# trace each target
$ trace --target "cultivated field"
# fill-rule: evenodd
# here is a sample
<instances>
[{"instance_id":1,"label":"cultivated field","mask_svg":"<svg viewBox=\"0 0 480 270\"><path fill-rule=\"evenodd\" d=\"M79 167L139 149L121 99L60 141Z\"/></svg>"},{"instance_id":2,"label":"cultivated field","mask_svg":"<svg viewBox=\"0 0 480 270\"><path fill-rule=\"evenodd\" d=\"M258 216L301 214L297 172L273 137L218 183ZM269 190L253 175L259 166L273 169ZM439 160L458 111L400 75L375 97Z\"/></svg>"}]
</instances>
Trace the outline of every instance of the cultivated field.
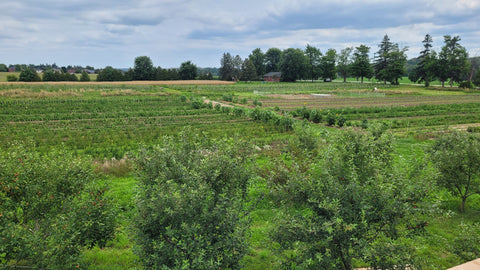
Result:
<instances>
[{"instance_id":1,"label":"cultivated field","mask_svg":"<svg viewBox=\"0 0 480 270\"><path fill-rule=\"evenodd\" d=\"M82 262L91 269L131 269L141 267L134 252L135 238L131 227L135 222L137 178L129 158L137 153L140 148L158 144L168 135L176 136L186 126L215 138L242 138L255 146L251 166L256 168L248 190L249 205L257 206L251 213L251 221L248 253L242 261L245 269L278 269L286 255L295 256L296 249L281 254L271 238L277 219L281 215L275 193L279 186L271 182L289 178L281 174L305 170L311 167L317 156L305 156L298 168L294 166L302 129L307 131L320 143L314 151L318 156L340 134L350 128L360 130L364 125L378 123L392 131L395 138L395 162L406 162L424 159L424 149L438 136L453 129L464 129L480 125L480 92L451 88L425 88L417 86L398 86L351 83L231 83L216 81L144 81L138 82L0 83L0 150L8 152L13 142L33 142L36 150L44 153L63 147L73 155L89 158L110 188L107 193L118 209L116 235L105 247L83 248ZM429 205L421 215L429 222L422 234L409 239L416 247L424 269L443 269L466 262L452 251L452 242L462 236L461 224L479 223L480 196L474 195L469 201L466 213L458 213L458 199L439 187L434 187L424 203ZM312 110L318 113L315 123L307 117ZM364 263L359 259L354 266L363 267ZM328 122L331 117L336 119L333 124Z\"/></svg>"}]
</instances>

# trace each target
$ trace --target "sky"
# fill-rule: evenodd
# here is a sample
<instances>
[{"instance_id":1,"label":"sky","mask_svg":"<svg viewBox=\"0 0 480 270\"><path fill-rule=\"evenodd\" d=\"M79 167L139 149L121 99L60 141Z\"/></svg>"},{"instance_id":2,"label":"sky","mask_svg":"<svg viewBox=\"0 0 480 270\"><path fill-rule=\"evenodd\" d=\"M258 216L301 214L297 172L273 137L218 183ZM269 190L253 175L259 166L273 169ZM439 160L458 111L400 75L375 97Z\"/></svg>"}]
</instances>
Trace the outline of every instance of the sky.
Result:
<instances>
[{"instance_id":1,"label":"sky","mask_svg":"<svg viewBox=\"0 0 480 270\"><path fill-rule=\"evenodd\" d=\"M265 52L270 48L305 48L307 44L318 48L324 53L331 47L339 52L344 48L363 44L371 47L371 53L378 51L378 45L385 35L400 46L409 48L407 54L409 58L417 57L423 46L422 42L426 34L433 36L433 50L440 51L444 35L461 36L460 44L465 47L471 56L480 56L480 0L339 0L335 1L319 0L223 0L41 0L0 0L0 64L56 64L60 66L77 65L101 68L108 66L123 68L133 67L135 56L149 56L155 66L166 68L179 67L182 62L191 61L199 67L219 67L222 55L226 52L246 58L256 47Z\"/></svg>"}]
</instances>

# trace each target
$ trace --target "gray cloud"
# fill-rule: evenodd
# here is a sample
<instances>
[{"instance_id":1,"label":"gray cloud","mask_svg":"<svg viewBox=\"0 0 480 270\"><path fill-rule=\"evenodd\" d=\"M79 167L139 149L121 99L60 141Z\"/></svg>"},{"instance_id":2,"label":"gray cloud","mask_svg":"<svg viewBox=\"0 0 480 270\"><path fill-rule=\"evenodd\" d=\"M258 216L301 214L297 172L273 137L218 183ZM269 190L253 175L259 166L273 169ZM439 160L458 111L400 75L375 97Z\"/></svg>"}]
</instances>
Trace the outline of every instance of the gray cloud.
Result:
<instances>
[{"instance_id":1,"label":"gray cloud","mask_svg":"<svg viewBox=\"0 0 480 270\"><path fill-rule=\"evenodd\" d=\"M0 62L14 63L29 62L33 59L40 63L47 62L41 59L52 59L59 64L76 64L102 66L109 65L122 67L131 66L135 55L150 55L156 64L166 67L178 66L182 61L191 60L199 66L217 66L222 52L229 52L246 57L255 48L267 49L271 47L285 48L292 47L304 48L308 43L323 49L334 48L339 51L345 47L366 44L375 51L384 34L388 34L394 42L410 47L409 56L417 56L425 33L433 34L436 47L442 46L443 35L460 35L464 46L470 50L480 47L480 0L345 0L341 1L313 0L264 0L260 4L255 0L231 1L199 0L142 0L138 1L120 0L60 0L23 0L13 1L0 2L0 42L4 48L0 52ZM79 59L80 63L72 62Z\"/></svg>"}]
</instances>

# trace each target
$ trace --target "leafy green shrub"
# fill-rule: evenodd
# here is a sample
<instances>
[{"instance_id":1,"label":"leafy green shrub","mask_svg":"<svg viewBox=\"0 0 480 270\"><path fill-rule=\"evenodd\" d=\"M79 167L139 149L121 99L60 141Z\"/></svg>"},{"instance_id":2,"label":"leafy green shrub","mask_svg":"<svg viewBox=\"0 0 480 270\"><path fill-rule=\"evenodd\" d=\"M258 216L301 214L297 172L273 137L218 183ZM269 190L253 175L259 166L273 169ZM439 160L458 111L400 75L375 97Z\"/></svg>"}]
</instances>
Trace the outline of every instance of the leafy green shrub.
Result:
<instances>
[{"instance_id":1,"label":"leafy green shrub","mask_svg":"<svg viewBox=\"0 0 480 270\"><path fill-rule=\"evenodd\" d=\"M461 223L460 228L461 233L456 237L452 241L449 246L450 251L455 254L464 261L468 261L473 260L480 257L480 224L477 223L473 224L469 224Z\"/></svg>"},{"instance_id":2,"label":"leafy green shrub","mask_svg":"<svg viewBox=\"0 0 480 270\"><path fill-rule=\"evenodd\" d=\"M473 133L480 133L480 126L469 126L468 128L467 126L467 131Z\"/></svg>"},{"instance_id":3,"label":"leafy green shrub","mask_svg":"<svg viewBox=\"0 0 480 270\"><path fill-rule=\"evenodd\" d=\"M246 98L242 98L240 101L241 104L248 104L248 99Z\"/></svg>"},{"instance_id":4,"label":"leafy green shrub","mask_svg":"<svg viewBox=\"0 0 480 270\"><path fill-rule=\"evenodd\" d=\"M18 81L18 80L17 76L16 76L12 74L8 75L7 76L7 81L10 82L14 82Z\"/></svg>"},{"instance_id":5,"label":"leafy green shrub","mask_svg":"<svg viewBox=\"0 0 480 270\"><path fill-rule=\"evenodd\" d=\"M322 115L320 111L316 109L311 109L313 110L310 110L308 119L313 122L316 123L320 123L322 120Z\"/></svg>"},{"instance_id":6,"label":"leafy green shrub","mask_svg":"<svg viewBox=\"0 0 480 270\"><path fill-rule=\"evenodd\" d=\"M185 95L181 95L183 96L180 96L180 101L182 102L186 102L187 101L187 97Z\"/></svg>"},{"instance_id":7,"label":"leafy green shrub","mask_svg":"<svg viewBox=\"0 0 480 270\"><path fill-rule=\"evenodd\" d=\"M136 222L138 253L146 269L238 269L242 258L247 252L246 232L249 226L246 213L244 211L244 198L250 174L246 166L247 156L246 146L232 140L210 140L201 134L186 130L181 133L178 141L170 138L164 140L162 145L141 150L136 160L138 176L140 180L137 198L138 218Z\"/></svg>"},{"instance_id":8,"label":"leafy green shrub","mask_svg":"<svg viewBox=\"0 0 480 270\"><path fill-rule=\"evenodd\" d=\"M222 112L226 114L230 114L232 112L232 108L228 106L223 106L221 109Z\"/></svg>"},{"instance_id":9,"label":"leafy green shrub","mask_svg":"<svg viewBox=\"0 0 480 270\"><path fill-rule=\"evenodd\" d=\"M229 102L233 102L233 95L231 94L224 94L222 97L223 100Z\"/></svg>"},{"instance_id":10,"label":"leafy green shrub","mask_svg":"<svg viewBox=\"0 0 480 270\"><path fill-rule=\"evenodd\" d=\"M85 246L102 245L113 236L115 225L115 219L107 221L112 209L111 205L107 204L93 216L87 215L80 206L96 207L88 205L89 201L85 199L86 188L95 178L91 161L77 158L63 149L41 154L35 150L32 142L24 144L12 144L7 151L0 151L0 253L3 257L0 261L7 263L21 262L27 265L43 269L64 269L73 268L78 265L80 250ZM88 224L93 224L101 222L102 234L96 234Z\"/></svg>"},{"instance_id":11,"label":"leafy green shrub","mask_svg":"<svg viewBox=\"0 0 480 270\"><path fill-rule=\"evenodd\" d=\"M330 112L329 111L326 118L327 124L327 125L332 126L334 126L336 122L336 115Z\"/></svg>"},{"instance_id":12,"label":"leafy green shrub","mask_svg":"<svg viewBox=\"0 0 480 270\"><path fill-rule=\"evenodd\" d=\"M245 113L244 109L240 107L234 107L233 112L233 114L237 117L243 116Z\"/></svg>"},{"instance_id":13,"label":"leafy green shrub","mask_svg":"<svg viewBox=\"0 0 480 270\"><path fill-rule=\"evenodd\" d=\"M343 127L346 121L346 120L344 116L340 114L340 116L339 114L336 118L336 125L339 127Z\"/></svg>"},{"instance_id":14,"label":"leafy green shrub","mask_svg":"<svg viewBox=\"0 0 480 270\"><path fill-rule=\"evenodd\" d=\"M262 102L257 99L254 99L253 101L253 105L256 106L262 107L261 106L264 104Z\"/></svg>"},{"instance_id":15,"label":"leafy green shrub","mask_svg":"<svg viewBox=\"0 0 480 270\"><path fill-rule=\"evenodd\" d=\"M470 81L464 81L459 83L459 88L466 88L470 89L474 88L474 86L472 82Z\"/></svg>"},{"instance_id":16,"label":"leafy green shrub","mask_svg":"<svg viewBox=\"0 0 480 270\"><path fill-rule=\"evenodd\" d=\"M214 108L216 111L220 111L222 106L218 103L216 103L214 107Z\"/></svg>"},{"instance_id":17,"label":"leafy green shrub","mask_svg":"<svg viewBox=\"0 0 480 270\"><path fill-rule=\"evenodd\" d=\"M198 99L195 99L191 100L191 105L193 109L200 109L202 108L204 103L203 102L202 100Z\"/></svg>"}]
</instances>

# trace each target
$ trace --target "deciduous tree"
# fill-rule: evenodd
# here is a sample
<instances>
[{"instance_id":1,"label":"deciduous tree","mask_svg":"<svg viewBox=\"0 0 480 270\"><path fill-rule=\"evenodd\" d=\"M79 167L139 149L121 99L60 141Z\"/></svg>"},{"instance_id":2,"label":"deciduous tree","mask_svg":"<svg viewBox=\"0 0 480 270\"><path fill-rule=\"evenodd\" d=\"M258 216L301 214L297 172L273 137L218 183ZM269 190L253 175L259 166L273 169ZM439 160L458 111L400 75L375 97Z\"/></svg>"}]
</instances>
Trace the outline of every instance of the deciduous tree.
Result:
<instances>
[{"instance_id":1,"label":"deciduous tree","mask_svg":"<svg viewBox=\"0 0 480 270\"><path fill-rule=\"evenodd\" d=\"M266 69L265 71L266 73L271 72L277 72L281 70L282 55L282 51L280 49L276 48L269 48L265 54L265 65Z\"/></svg>"},{"instance_id":2,"label":"deciduous tree","mask_svg":"<svg viewBox=\"0 0 480 270\"><path fill-rule=\"evenodd\" d=\"M321 75L322 71L322 55L321 51L317 48L308 44L307 45L305 49L305 55L308 60L308 73L307 71L308 76L312 81L312 82L317 79Z\"/></svg>"},{"instance_id":3,"label":"deciduous tree","mask_svg":"<svg viewBox=\"0 0 480 270\"><path fill-rule=\"evenodd\" d=\"M180 67L179 72L180 78L183 80L193 80L196 78L197 74L197 66L192 63L191 61L186 61L188 62L183 62Z\"/></svg>"},{"instance_id":4,"label":"deciduous tree","mask_svg":"<svg viewBox=\"0 0 480 270\"><path fill-rule=\"evenodd\" d=\"M440 174L438 178L438 183L454 195L461 199L460 211L464 213L466 200L471 196L480 192L480 135L473 133L454 132L444 135L437 139L429 152L430 158Z\"/></svg>"},{"instance_id":5,"label":"deciduous tree","mask_svg":"<svg viewBox=\"0 0 480 270\"><path fill-rule=\"evenodd\" d=\"M337 59L336 50L334 49L329 49L321 59L321 63L322 69L321 67L322 73L322 77L325 79L331 79L331 80L335 79L337 75L336 66L336 57Z\"/></svg>"},{"instance_id":6,"label":"deciduous tree","mask_svg":"<svg viewBox=\"0 0 480 270\"><path fill-rule=\"evenodd\" d=\"M352 61L351 56L354 49L353 47L348 47L343 49L342 49L340 53L337 57L337 70L339 74L343 77L345 83L348 76L351 72L352 66Z\"/></svg>"},{"instance_id":7,"label":"deciduous tree","mask_svg":"<svg viewBox=\"0 0 480 270\"><path fill-rule=\"evenodd\" d=\"M140 56L135 58L134 65L134 69L133 80L154 80L155 78L155 70L151 59L147 56Z\"/></svg>"},{"instance_id":8,"label":"deciduous tree","mask_svg":"<svg viewBox=\"0 0 480 270\"><path fill-rule=\"evenodd\" d=\"M282 80L288 82L294 82L299 79L303 77L307 69L307 64L308 60L301 49L288 48L282 52L283 57L282 64L281 63Z\"/></svg>"},{"instance_id":9,"label":"deciduous tree","mask_svg":"<svg viewBox=\"0 0 480 270\"><path fill-rule=\"evenodd\" d=\"M249 56L249 61L252 62L255 68L257 77L255 80L257 80L260 78L262 78L265 73L265 55L260 48L255 48Z\"/></svg>"},{"instance_id":10,"label":"deciduous tree","mask_svg":"<svg viewBox=\"0 0 480 270\"><path fill-rule=\"evenodd\" d=\"M139 192L137 199L139 215L136 224L139 254L146 268L153 269L239 269L241 260L247 251L246 234L248 223L244 209L244 197L250 175L246 165L246 150L244 146L231 140L211 140L202 135L184 129L177 140L170 138L164 140L163 145L151 147L140 152L136 160L140 181Z\"/></svg>"}]
</instances>

